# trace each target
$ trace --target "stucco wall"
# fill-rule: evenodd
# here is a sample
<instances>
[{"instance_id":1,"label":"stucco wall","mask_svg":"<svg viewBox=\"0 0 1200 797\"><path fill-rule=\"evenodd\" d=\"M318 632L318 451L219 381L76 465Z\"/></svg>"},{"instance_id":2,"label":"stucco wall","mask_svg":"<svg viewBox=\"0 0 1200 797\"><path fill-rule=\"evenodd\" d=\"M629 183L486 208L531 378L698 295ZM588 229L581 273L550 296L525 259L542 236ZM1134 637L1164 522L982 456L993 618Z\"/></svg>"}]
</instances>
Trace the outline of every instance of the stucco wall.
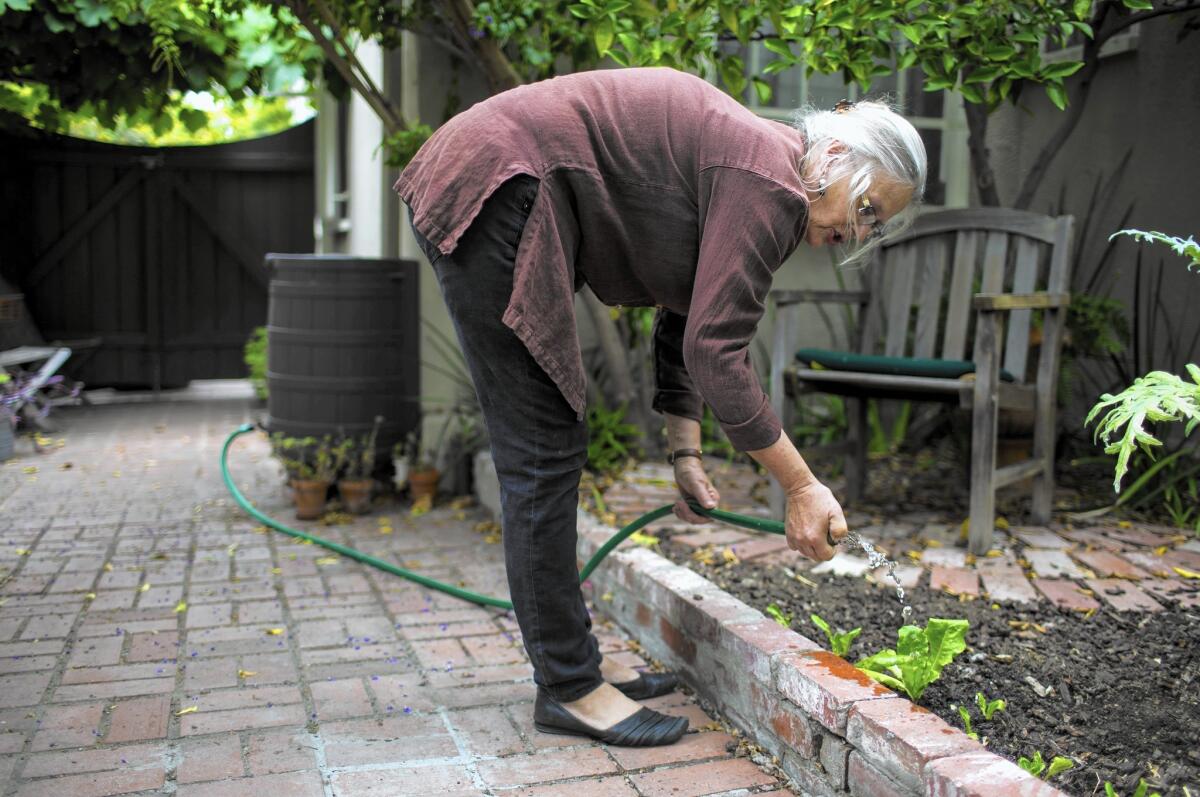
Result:
<instances>
[{"instance_id":1,"label":"stucco wall","mask_svg":"<svg viewBox=\"0 0 1200 797\"><path fill-rule=\"evenodd\" d=\"M1066 211L1076 216L1077 227L1089 227L1080 244L1073 290L1086 290L1100 267L1102 272L1090 292L1117 298L1126 305L1130 322L1138 327L1140 353L1136 362L1128 352L1129 367L1136 375L1155 367L1182 374L1184 362L1200 358L1197 335L1200 330L1200 275L1186 273L1183 260L1161 246L1148 248L1124 238L1115 243L1107 265L1099 267L1110 234L1120 228L1123 215L1128 212L1127 226L1184 236L1200 234L1200 222L1195 195L1200 179L1200 159L1196 154L1197 133L1200 129L1200 32L1176 41L1183 18L1164 17L1141 23L1135 50L1104 57L1077 127L1048 170L1030 209L1044 212L1058 206L1064 195ZM988 140L1002 201L1011 202L1035 158L1063 116L1038 89L1026 92L1017 108L1006 106L991 117ZM1075 425L1098 391L1117 386L1103 381L1114 371L1093 366L1065 418ZM1095 183L1110 177L1127 151L1132 154L1120 177L1094 210L1090 205ZM1139 247L1144 254L1140 290L1134 267Z\"/></svg>"}]
</instances>

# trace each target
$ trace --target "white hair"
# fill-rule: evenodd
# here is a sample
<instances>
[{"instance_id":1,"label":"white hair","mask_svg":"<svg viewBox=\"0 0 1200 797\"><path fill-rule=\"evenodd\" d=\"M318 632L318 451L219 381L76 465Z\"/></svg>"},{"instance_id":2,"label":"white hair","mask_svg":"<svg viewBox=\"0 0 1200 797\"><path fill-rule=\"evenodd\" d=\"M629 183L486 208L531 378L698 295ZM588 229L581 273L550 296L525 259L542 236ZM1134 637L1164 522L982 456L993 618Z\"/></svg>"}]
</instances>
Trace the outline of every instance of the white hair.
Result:
<instances>
[{"instance_id":1,"label":"white hair","mask_svg":"<svg viewBox=\"0 0 1200 797\"><path fill-rule=\"evenodd\" d=\"M817 193L843 179L849 179L848 219L854 219L860 201L872 184L881 177L886 181L900 184L912 190L912 199L905 208L891 216L883 227L883 236L859 244L846 262L863 262L877 246L899 234L912 223L925 188L927 169L926 150L917 130L885 100L855 102L845 110L821 110L808 106L796 111L791 124L800 131L806 143L806 150L801 162L801 178L806 191ZM831 151L838 142L842 145L840 151Z\"/></svg>"}]
</instances>

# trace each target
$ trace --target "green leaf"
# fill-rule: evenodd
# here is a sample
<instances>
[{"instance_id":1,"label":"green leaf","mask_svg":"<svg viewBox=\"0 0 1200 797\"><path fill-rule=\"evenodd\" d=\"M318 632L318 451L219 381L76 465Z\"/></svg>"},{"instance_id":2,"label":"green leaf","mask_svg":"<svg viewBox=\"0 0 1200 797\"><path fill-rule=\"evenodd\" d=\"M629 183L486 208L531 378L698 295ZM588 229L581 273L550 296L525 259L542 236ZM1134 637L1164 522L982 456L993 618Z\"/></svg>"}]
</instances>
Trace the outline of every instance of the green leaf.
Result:
<instances>
[{"instance_id":1,"label":"green leaf","mask_svg":"<svg viewBox=\"0 0 1200 797\"><path fill-rule=\"evenodd\" d=\"M602 57L605 56L611 47L614 37L614 27L613 20L610 16L605 16L598 21L593 31L593 39L598 55Z\"/></svg>"},{"instance_id":2,"label":"green leaf","mask_svg":"<svg viewBox=\"0 0 1200 797\"><path fill-rule=\"evenodd\" d=\"M999 44L990 47L985 50L985 54L988 59L995 61L1004 61L1010 59L1017 52L1016 48L1011 45L1005 44Z\"/></svg>"},{"instance_id":3,"label":"green leaf","mask_svg":"<svg viewBox=\"0 0 1200 797\"><path fill-rule=\"evenodd\" d=\"M1046 773L1045 778L1047 780L1054 777L1062 772L1074 767L1075 763L1072 759L1060 756L1055 756L1051 762Z\"/></svg>"},{"instance_id":4,"label":"green leaf","mask_svg":"<svg viewBox=\"0 0 1200 797\"><path fill-rule=\"evenodd\" d=\"M178 114L179 121L183 124L188 131L194 133L206 127L208 123L208 114L201 110L192 108L182 108Z\"/></svg>"},{"instance_id":5,"label":"green leaf","mask_svg":"<svg viewBox=\"0 0 1200 797\"><path fill-rule=\"evenodd\" d=\"M898 28L905 38L915 45L920 45L921 41L921 33L912 25L899 25Z\"/></svg>"},{"instance_id":6,"label":"green leaf","mask_svg":"<svg viewBox=\"0 0 1200 797\"><path fill-rule=\"evenodd\" d=\"M1019 757L1017 764L1024 770L1035 777L1040 775L1046 766L1041 755L1040 751L1035 751L1033 758Z\"/></svg>"},{"instance_id":7,"label":"green leaf","mask_svg":"<svg viewBox=\"0 0 1200 797\"><path fill-rule=\"evenodd\" d=\"M1106 797L1120 797L1116 791L1110 782L1106 781L1104 785L1105 793ZM1136 792L1134 797L1137 797Z\"/></svg>"},{"instance_id":8,"label":"green leaf","mask_svg":"<svg viewBox=\"0 0 1200 797\"><path fill-rule=\"evenodd\" d=\"M1061 62L1047 64L1043 69L1042 73L1044 78L1055 79L1059 79L1067 77L1075 73L1085 65L1082 61L1063 61Z\"/></svg>"},{"instance_id":9,"label":"green leaf","mask_svg":"<svg viewBox=\"0 0 1200 797\"><path fill-rule=\"evenodd\" d=\"M718 9L721 20L728 30L733 33L735 37L741 39L740 27L737 12L737 6L733 4L724 2L719 4Z\"/></svg>"},{"instance_id":10,"label":"green leaf","mask_svg":"<svg viewBox=\"0 0 1200 797\"><path fill-rule=\"evenodd\" d=\"M86 27L96 27L112 18L112 9L105 4L104 0L74 0L78 18Z\"/></svg>"},{"instance_id":11,"label":"green leaf","mask_svg":"<svg viewBox=\"0 0 1200 797\"><path fill-rule=\"evenodd\" d=\"M1045 84L1045 90L1050 100L1061 110L1065 110L1068 103L1066 93L1061 83L1050 82Z\"/></svg>"},{"instance_id":12,"label":"green leaf","mask_svg":"<svg viewBox=\"0 0 1200 797\"><path fill-rule=\"evenodd\" d=\"M31 11L30 0L0 0L0 16L7 10L20 11Z\"/></svg>"},{"instance_id":13,"label":"green leaf","mask_svg":"<svg viewBox=\"0 0 1200 797\"><path fill-rule=\"evenodd\" d=\"M1090 16L1092 3L1092 0L1074 0L1073 7L1074 16L1078 19L1086 19Z\"/></svg>"},{"instance_id":14,"label":"green leaf","mask_svg":"<svg viewBox=\"0 0 1200 797\"><path fill-rule=\"evenodd\" d=\"M761 42L765 48L785 59L789 62L793 62L795 58L787 43L777 38L766 38Z\"/></svg>"},{"instance_id":15,"label":"green leaf","mask_svg":"<svg viewBox=\"0 0 1200 797\"><path fill-rule=\"evenodd\" d=\"M1132 10L1153 10L1153 4L1147 0L1123 0L1125 6Z\"/></svg>"},{"instance_id":16,"label":"green leaf","mask_svg":"<svg viewBox=\"0 0 1200 797\"><path fill-rule=\"evenodd\" d=\"M970 102L978 104L983 102L984 98L978 85L962 84L958 89L961 94Z\"/></svg>"}]
</instances>

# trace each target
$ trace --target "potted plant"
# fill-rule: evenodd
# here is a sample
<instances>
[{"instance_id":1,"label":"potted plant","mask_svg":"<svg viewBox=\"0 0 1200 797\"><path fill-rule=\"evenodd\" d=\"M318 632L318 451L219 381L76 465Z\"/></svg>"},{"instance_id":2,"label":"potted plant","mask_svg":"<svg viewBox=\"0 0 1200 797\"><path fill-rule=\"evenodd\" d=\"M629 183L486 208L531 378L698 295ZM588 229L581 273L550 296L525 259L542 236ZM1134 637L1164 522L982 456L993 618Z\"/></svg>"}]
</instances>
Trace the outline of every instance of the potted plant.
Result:
<instances>
[{"instance_id":1,"label":"potted plant","mask_svg":"<svg viewBox=\"0 0 1200 797\"><path fill-rule=\"evenodd\" d=\"M292 489L297 519L314 519L320 517L324 512L328 490L336 476L336 463L331 439L328 435L320 440L313 437L293 438L277 433L271 436L274 452L286 471L289 485Z\"/></svg>"},{"instance_id":2,"label":"potted plant","mask_svg":"<svg viewBox=\"0 0 1200 797\"><path fill-rule=\"evenodd\" d=\"M431 504L436 495L440 472L437 466L437 450L423 444L422 436L417 432L412 432L407 439L407 483L414 502L427 502Z\"/></svg>"},{"instance_id":3,"label":"potted plant","mask_svg":"<svg viewBox=\"0 0 1200 797\"><path fill-rule=\"evenodd\" d=\"M362 438L344 437L334 450L337 463L336 469L341 475L337 482L338 491L345 509L352 514L366 514L370 509L372 489L374 485L375 450L378 431L383 420L382 416L376 416L370 433Z\"/></svg>"}]
</instances>

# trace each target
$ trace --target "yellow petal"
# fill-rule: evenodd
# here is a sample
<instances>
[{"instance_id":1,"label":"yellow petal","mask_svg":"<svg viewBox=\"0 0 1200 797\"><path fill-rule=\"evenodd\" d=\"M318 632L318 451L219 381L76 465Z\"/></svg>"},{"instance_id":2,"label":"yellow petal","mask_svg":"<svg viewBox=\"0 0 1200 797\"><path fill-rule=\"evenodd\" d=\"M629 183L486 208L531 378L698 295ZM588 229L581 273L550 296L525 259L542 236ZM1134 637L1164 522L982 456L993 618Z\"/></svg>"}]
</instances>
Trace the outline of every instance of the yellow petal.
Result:
<instances>
[{"instance_id":1,"label":"yellow petal","mask_svg":"<svg viewBox=\"0 0 1200 797\"><path fill-rule=\"evenodd\" d=\"M242 669L239 669L237 674L239 678L248 678L257 675L257 671L250 671Z\"/></svg>"},{"instance_id":2,"label":"yellow petal","mask_svg":"<svg viewBox=\"0 0 1200 797\"><path fill-rule=\"evenodd\" d=\"M96 597L96 593L92 592L90 592L85 595L85 600L89 600L87 601L94 600Z\"/></svg>"},{"instance_id":3,"label":"yellow petal","mask_svg":"<svg viewBox=\"0 0 1200 797\"><path fill-rule=\"evenodd\" d=\"M285 633L285 628L269 628L271 629L266 629L265 633L272 636L279 636Z\"/></svg>"},{"instance_id":4,"label":"yellow petal","mask_svg":"<svg viewBox=\"0 0 1200 797\"><path fill-rule=\"evenodd\" d=\"M147 583L142 584L140 588L139 587L139 592L143 593L147 591L151 588L151 584L147 582Z\"/></svg>"},{"instance_id":5,"label":"yellow petal","mask_svg":"<svg viewBox=\"0 0 1200 797\"><path fill-rule=\"evenodd\" d=\"M31 550L27 549L20 548L15 550L18 556L29 556L32 552Z\"/></svg>"},{"instance_id":6,"label":"yellow petal","mask_svg":"<svg viewBox=\"0 0 1200 797\"><path fill-rule=\"evenodd\" d=\"M194 713L198 711L198 706L193 705L179 710L180 711L175 712L175 716L180 717L189 714Z\"/></svg>"},{"instance_id":7,"label":"yellow petal","mask_svg":"<svg viewBox=\"0 0 1200 797\"><path fill-rule=\"evenodd\" d=\"M328 556L324 557L321 557L315 560L315 564L322 566L327 565L335 564L339 561L338 557L332 556Z\"/></svg>"},{"instance_id":8,"label":"yellow petal","mask_svg":"<svg viewBox=\"0 0 1200 797\"><path fill-rule=\"evenodd\" d=\"M613 599L613 594L610 592L604 592L600 599L606 602L611 602Z\"/></svg>"},{"instance_id":9,"label":"yellow petal","mask_svg":"<svg viewBox=\"0 0 1200 797\"><path fill-rule=\"evenodd\" d=\"M1200 572L1193 571L1182 567L1175 566L1173 569L1176 573L1185 578L1190 579L1200 579Z\"/></svg>"},{"instance_id":10,"label":"yellow petal","mask_svg":"<svg viewBox=\"0 0 1200 797\"><path fill-rule=\"evenodd\" d=\"M275 567L271 568L271 573L274 574L278 575L282 573L282 569L278 567Z\"/></svg>"},{"instance_id":11,"label":"yellow petal","mask_svg":"<svg viewBox=\"0 0 1200 797\"><path fill-rule=\"evenodd\" d=\"M179 601L174 609L174 613L180 613L186 611L189 605L184 601Z\"/></svg>"}]
</instances>

